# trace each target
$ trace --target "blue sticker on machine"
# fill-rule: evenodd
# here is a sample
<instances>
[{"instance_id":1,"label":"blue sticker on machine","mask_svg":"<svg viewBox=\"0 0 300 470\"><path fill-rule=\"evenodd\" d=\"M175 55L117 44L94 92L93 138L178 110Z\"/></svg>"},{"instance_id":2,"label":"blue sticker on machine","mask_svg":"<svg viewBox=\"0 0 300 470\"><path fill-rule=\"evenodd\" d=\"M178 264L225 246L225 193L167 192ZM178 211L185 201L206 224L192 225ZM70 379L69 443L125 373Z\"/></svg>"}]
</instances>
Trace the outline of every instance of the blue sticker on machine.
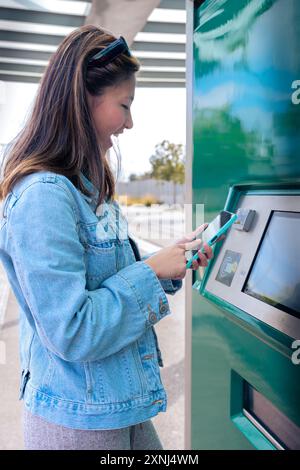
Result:
<instances>
[{"instance_id":1,"label":"blue sticker on machine","mask_svg":"<svg viewBox=\"0 0 300 470\"><path fill-rule=\"evenodd\" d=\"M216 280L227 286L231 286L232 281L237 270L239 262L241 258L241 254L237 252L234 252L230 250L226 250L224 257L217 275Z\"/></svg>"}]
</instances>

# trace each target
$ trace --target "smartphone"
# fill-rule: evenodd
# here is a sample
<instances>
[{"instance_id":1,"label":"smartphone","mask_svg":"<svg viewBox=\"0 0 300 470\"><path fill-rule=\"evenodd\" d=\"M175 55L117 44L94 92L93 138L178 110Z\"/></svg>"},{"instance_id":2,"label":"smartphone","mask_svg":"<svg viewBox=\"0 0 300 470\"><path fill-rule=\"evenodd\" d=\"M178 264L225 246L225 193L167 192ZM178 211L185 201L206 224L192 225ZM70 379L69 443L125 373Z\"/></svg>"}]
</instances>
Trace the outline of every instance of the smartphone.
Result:
<instances>
[{"instance_id":1,"label":"smartphone","mask_svg":"<svg viewBox=\"0 0 300 470\"><path fill-rule=\"evenodd\" d=\"M225 234L225 233L236 220L237 219L237 215L233 213L226 211L221 211L218 215L207 227L199 236L202 240L210 246L212 246L220 240L221 236ZM191 259L187 262L186 267L187 269L191 267L193 260L198 260L198 251L194 251ZM204 249L202 247L201 251Z\"/></svg>"}]
</instances>

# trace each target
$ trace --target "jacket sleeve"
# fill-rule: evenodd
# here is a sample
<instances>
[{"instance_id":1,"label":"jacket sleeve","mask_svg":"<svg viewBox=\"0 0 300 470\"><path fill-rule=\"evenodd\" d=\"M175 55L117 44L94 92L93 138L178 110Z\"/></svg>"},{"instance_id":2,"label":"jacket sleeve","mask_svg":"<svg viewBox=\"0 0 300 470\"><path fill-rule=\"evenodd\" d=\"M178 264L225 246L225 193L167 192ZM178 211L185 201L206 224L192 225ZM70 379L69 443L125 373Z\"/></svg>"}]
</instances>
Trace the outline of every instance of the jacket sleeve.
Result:
<instances>
[{"instance_id":1,"label":"jacket sleeve","mask_svg":"<svg viewBox=\"0 0 300 470\"><path fill-rule=\"evenodd\" d=\"M66 186L62 184L38 181L26 188L11 209L8 219L9 242L8 247L22 292L33 317L39 335L44 345L51 351L66 361L93 361L102 359L119 351L138 339L146 330L170 313L168 301L156 274L146 263L140 261L126 267L104 281L98 289L91 291L86 290L84 248L80 242L77 227L77 219L74 199Z\"/></svg>"},{"instance_id":2,"label":"jacket sleeve","mask_svg":"<svg viewBox=\"0 0 300 470\"><path fill-rule=\"evenodd\" d=\"M167 294L174 295L176 292L182 288L182 284L183 284L182 280L170 279L159 279L161 285L164 290ZM144 256L141 258L143 262L144 261L152 255L156 253L152 253Z\"/></svg>"}]
</instances>

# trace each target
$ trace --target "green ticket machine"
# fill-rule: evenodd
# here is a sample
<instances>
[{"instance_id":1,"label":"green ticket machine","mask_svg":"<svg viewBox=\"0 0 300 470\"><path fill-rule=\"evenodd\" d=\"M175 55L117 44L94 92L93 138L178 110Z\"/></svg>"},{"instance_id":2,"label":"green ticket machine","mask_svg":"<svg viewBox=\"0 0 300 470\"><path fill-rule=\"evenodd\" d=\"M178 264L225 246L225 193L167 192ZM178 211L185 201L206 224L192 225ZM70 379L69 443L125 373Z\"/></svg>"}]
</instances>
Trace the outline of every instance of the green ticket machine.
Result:
<instances>
[{"instance_id":1,"label":"green ticket machine","mask_svg":"<svg viewBox=\"0 0 300 470\"><path fill-rule=\"evenodd\" d=\"M187 344L187 362L190 373L187 377L187 392L186 449L300 449L300 26L300 2L296 0L187 0L187 96L188 100L187 141L187 170L188 204L192 208L190 226L195 227L197 205L204 206L204 221L209 222L223 209L239 214L238 221L231 226L225 238L215 246L214 257L203 274L199 271L191 273L187 279Z\"/></svg>"}]
</instances>

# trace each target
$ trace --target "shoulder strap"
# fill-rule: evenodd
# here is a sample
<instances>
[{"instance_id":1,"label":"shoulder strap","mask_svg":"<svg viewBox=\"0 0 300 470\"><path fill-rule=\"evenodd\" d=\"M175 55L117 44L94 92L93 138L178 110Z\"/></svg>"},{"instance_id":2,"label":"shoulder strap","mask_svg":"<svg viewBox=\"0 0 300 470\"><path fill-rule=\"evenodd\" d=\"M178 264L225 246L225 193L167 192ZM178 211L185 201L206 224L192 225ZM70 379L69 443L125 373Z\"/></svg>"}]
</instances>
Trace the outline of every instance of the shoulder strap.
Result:
<instances>
[{"instance_id":1,"label":"shoulder strap","mask_svg":"<svg viewBox=\"0 0 300 470\"><path fill-rule=\"evenodd\" d=\"M137 244L134 241L134 240L129 237L129 240L133 251L136 259L136 261L141 261L141 258Z\"/></svg>"}]
</instances>

